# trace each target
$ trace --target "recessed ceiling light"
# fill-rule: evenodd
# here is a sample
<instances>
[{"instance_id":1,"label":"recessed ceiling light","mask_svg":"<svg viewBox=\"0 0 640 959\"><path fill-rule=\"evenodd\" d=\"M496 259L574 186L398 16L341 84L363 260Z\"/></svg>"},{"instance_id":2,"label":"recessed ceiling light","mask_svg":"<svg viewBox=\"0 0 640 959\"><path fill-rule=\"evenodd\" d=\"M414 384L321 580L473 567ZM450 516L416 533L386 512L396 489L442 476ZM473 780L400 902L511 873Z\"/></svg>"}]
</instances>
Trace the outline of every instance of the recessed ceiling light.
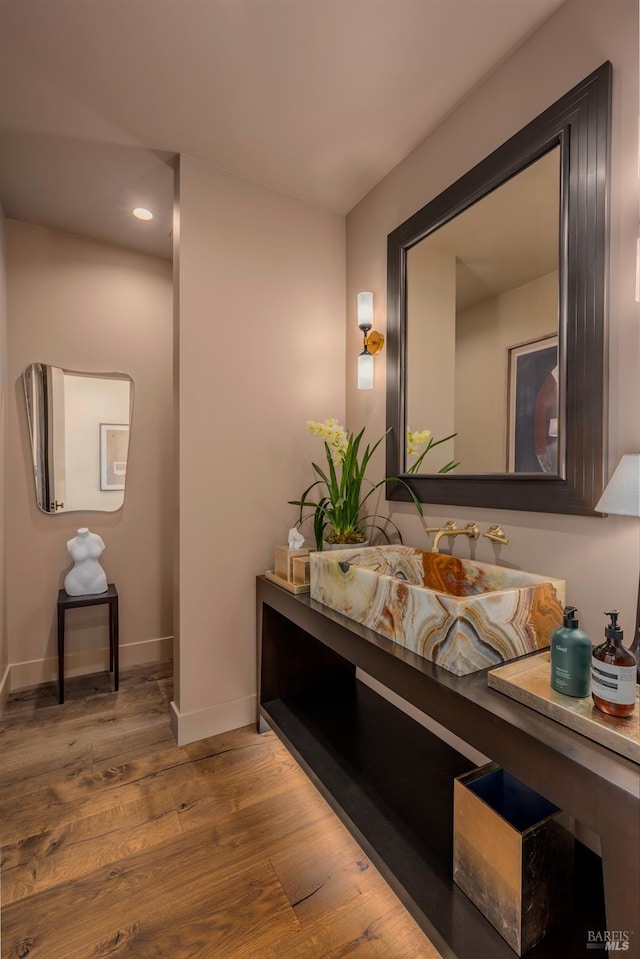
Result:
<instances>
[{"instance_id":1,"label":"recessed ceiling light","mask_svg":"<svg viewBox=\"0 0 640 959\"><path fill-rule=\"evenodd\" d=\"M133 210L133 215L141 220L149 220L153 219L153 214L148 209L139 207Z\"/></svg>"}]
</instances>

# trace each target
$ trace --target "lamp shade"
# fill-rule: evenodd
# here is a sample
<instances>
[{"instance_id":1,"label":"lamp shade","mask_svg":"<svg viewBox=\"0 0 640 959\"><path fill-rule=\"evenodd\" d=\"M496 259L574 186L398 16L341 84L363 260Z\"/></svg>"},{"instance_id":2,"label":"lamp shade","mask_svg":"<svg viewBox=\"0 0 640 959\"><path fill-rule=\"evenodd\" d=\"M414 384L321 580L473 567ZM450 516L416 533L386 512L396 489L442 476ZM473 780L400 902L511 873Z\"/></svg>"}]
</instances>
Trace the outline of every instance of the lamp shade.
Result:
<instances>
[{"instance_id":1,"label":"lamp shade","mask_svg":"<svg viewBox=\"0 0 640 959\"><path fill-rule=\"evenodd\" d=\"M374 365L373 356L365 350L358 356L357 375L357 389L364 390L373 389L374 371Z\"/></svg>"},{"instance_id":2,"label":"lamp shade","mask_svg":"<svg viewBox=\"0 0 640 959\"><path fill-rule=\"evenodd\" d=\"M640 517L640 454L625 454L621 459L595 508L599 512Z\"/></svg>"},{"instance_id":3,"label":"lamp shade","mask_svg":"<svg viewBox=\"0 0 640 959\"><path fill-rule=\"evenodd\" d=\"M373 322L373 292L361 292L357 294L357 319L359 328L365 330L371 329Z\"/></svg>"}]
</instances>

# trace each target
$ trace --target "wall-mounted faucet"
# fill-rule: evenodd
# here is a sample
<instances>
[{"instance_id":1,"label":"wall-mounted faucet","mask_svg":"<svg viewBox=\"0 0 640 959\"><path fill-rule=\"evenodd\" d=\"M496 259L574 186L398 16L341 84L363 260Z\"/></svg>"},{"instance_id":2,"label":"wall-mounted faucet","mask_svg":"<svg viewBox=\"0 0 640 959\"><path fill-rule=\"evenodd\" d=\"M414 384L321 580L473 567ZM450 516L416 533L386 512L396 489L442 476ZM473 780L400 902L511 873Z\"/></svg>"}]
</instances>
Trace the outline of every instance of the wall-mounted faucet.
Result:
<instances>
[{"instance_id":1,"label":"wall-mounted faucet","mask_svg":"<svg viewBox=\"0 0 640 959\"><path fill-rule=\"evenodd\" d=\"M453 536L464 535L473 540L478 539L480 532L478 525L474 521L470 522L462 529L457 529L455 521L450 520L442 527L437 530L431 552L438 553L440 540L445 536Z\"/></svg>"},{"instance_id":2,"label":"wall-mounted faucet","mask_svg":"<svg viewBox=\"0 0 640 959\"><path fill-rule=\"evenodd\" d=\"M425 534L438 533L443 528L439 527L431 527L423 526ZM448 521L449 524L452 524L451 528L455 528L455 523L452 521Z\"/></svg>"},{"instance_id":3,"label":"wall-mounted faucet","mask_svg":"<svg viewBox=\"0 0 640 959\"><path fill-rule=\"evenodd\" d=\"M509 544L509 539L507 538L503 529L499 524L492 524L482 535L494 543L498 544L507 545Z\"/></svg>"}]
</instances>

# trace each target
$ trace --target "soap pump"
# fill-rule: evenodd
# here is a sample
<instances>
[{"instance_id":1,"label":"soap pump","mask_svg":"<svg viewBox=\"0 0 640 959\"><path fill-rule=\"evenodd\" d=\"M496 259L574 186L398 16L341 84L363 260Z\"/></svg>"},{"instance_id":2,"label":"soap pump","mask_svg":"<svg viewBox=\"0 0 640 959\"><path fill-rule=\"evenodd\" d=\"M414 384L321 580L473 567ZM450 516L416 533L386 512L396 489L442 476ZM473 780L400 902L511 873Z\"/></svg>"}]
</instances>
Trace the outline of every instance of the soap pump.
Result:
<instances>
[{"instance_id":1,"label":"soap pump","mask_svg":"<svg viewBox=\"0 0 640 959\"><path fill-rule=\"evenodd\" d=\"M634 709L636 697L636 663L635 658L622 643L624 633L617 622L618 610L605 613L612 620L605 630L605 642L594 650L592 660L592 694L595 705L603 712L609 715L623 718L631 716Z\"/></svg>"},{"instance_id":2,"label":"soap pump","mask_svg":"<svg viewBox=\"0 0 640 959\"><path fill-rule=\"evenodd\" d=\"M554 631L550 640L551 680L551 687L562 694L578 698L584 698L589 696L591 684L591 669L592 647L591 640L579 627L576 607L568 606L564 608L563 626Z\"/></svg>"}]
</instances>

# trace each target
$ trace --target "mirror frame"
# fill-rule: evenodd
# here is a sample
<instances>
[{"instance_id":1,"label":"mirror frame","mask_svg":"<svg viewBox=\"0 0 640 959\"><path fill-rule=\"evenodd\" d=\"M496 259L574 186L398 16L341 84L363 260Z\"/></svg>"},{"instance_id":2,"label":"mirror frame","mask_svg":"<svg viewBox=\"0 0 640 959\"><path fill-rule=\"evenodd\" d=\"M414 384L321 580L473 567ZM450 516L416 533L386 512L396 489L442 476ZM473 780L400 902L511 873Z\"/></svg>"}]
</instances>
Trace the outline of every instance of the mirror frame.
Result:
<instances>
[{"instance_id":1,"label":"mirror frame","mask_svg":"<svg viewBox=\"0 0 640 959\"><path fill-rule=\"evenodd\" d=\"M608 241L608 194L612 64L607 62L388 235L387 252L388 337L386 475L402 477L422 503L469 506L542 512L592 515L604 485L606 437L607 354L605 297ZM407 337L406 252L435 230L559 144L561 149L561 210L559 268L559 334L561 425L560 451L564 461L563 474L407 474L404 447L406 402ZM398 483L386 485L386 499L410 501L407 489Z\"/></svg>"}]
</instances>

